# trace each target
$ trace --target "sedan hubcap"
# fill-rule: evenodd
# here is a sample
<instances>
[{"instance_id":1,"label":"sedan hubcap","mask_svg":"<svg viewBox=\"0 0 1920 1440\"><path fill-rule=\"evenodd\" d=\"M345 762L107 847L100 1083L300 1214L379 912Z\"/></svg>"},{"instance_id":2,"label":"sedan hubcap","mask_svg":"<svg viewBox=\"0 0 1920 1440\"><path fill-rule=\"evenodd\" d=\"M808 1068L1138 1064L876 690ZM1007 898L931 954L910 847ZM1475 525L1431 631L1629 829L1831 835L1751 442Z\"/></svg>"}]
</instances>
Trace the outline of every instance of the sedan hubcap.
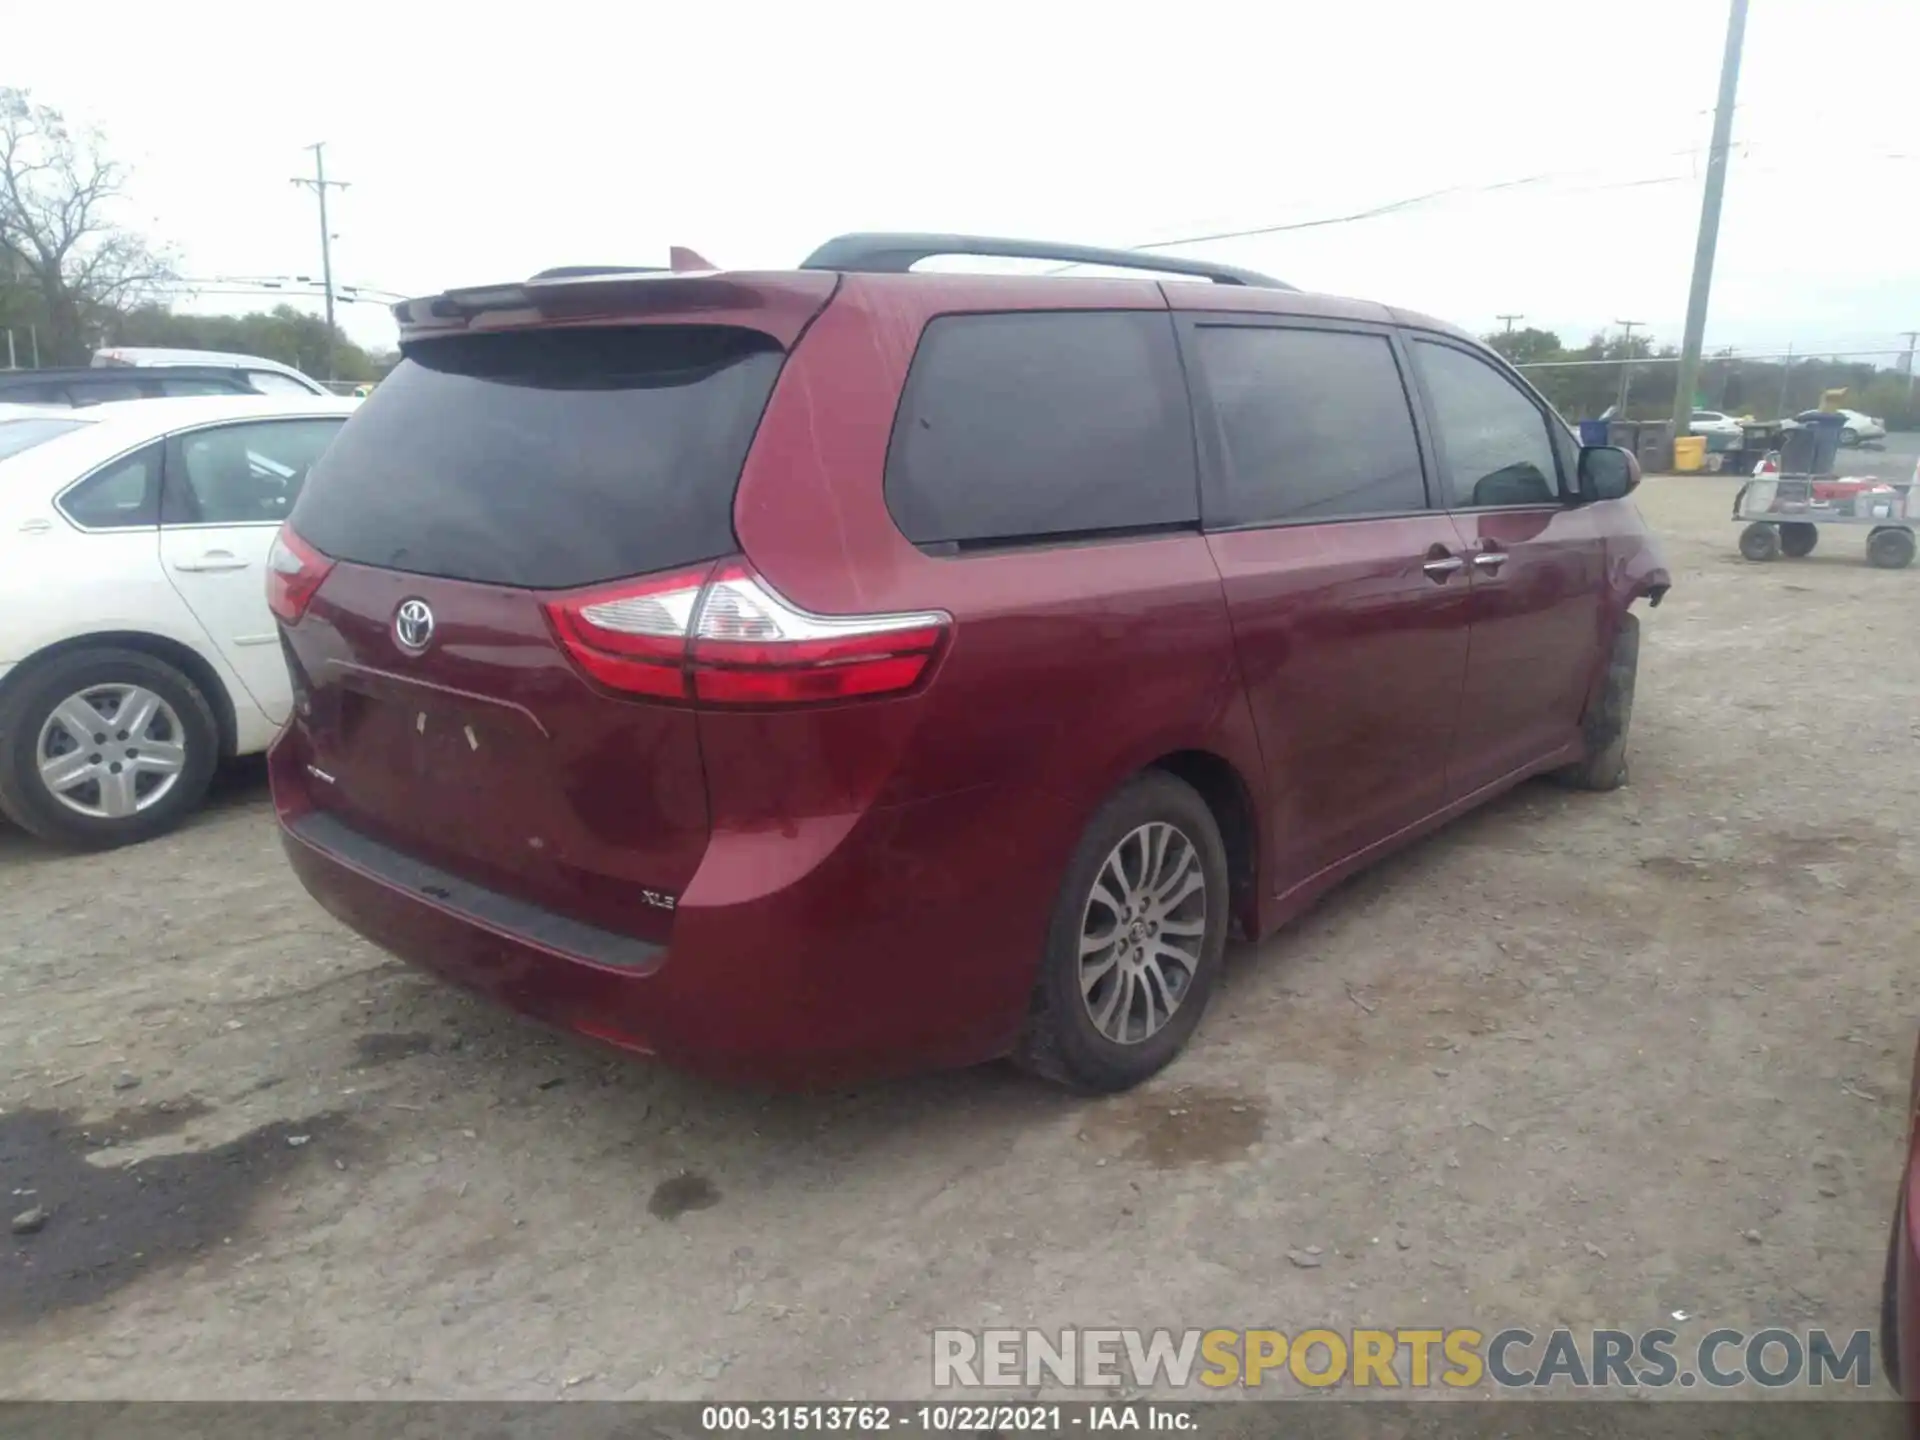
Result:
<instances>
[{"instance_id":1,"label":"sedan hubcap","mask_svg":"<svg viewBox=\"0 0 1920 1440\"><path fill-rule=\"evenodd\" d=\"M104 685L70 696L55 707L41 728L36 751L39 775L46 789L60 804L84 816L111 819L134 815L157 803L174 787L185 767L185 737L177 715L163 697L136 685Z\"/></svg>"},{"instance_id":2,"label":"sedan hubcap","mask_svg":"<svg viewBox=\"0 0 1920 1440\"><path fill-rule=\"evenodd\" d=\"M1197 849L1183 832L1167 822L1153 822L1130 831L1112 850L1097 875L1084 912L1080 945L1080 984L1087 1013L1102 1036L1121 1044L1138 1044L1164 1028L1187 995L1199 963L1206 932L1207 892Z\"/></svg>"}]
</instances>

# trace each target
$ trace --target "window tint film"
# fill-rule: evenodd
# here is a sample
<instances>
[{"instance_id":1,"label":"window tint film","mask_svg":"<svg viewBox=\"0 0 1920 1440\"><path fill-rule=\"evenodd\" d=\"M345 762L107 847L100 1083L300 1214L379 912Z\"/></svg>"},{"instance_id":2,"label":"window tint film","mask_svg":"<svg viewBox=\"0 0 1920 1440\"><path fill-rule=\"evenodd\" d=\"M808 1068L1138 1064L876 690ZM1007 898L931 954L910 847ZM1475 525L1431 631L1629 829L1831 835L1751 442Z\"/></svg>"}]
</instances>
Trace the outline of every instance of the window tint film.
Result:
<instances>
[{"instance_id":1,"label":"window tint film","mask_svg":"<svg viewBox=\"0 0 1920 1440\"><path fill-rule=\"evenodd\" d=\"M60 508L77 524L90 529L152 527L158 524L158 499L163 445L158 442L108 465L66 492L59 501Z\"/></svg>"},{"instance_id":2,"label":"window tint film","mask_svg":"<svg viewBox=\"0 0 1920 1440\"><path fill-rule=\"evenodd\" d=\"M287 518L312 466L341 427L342 420L315 419L249 423L195 431L176 437L167 469L163 518L166 523L278 524Z\"/></svg>"},{"instance_id":3,"label":"window tint film","mask_svg":"<svg viewBox=\"0 0 1920 1440\"><path fill-rule=\"evenodd\" d=\"M886 475L886 499L897 526L916 544L979 544L1195 524L1197 502L1190 415L1169 316L1159 312L1048 312L944 317L929 323L916 353L894 427Z\"/></svg>"},{"instance_id":4,"label":"window tint film","mask_svg":"<svg viewBox=\"0 0 1920 1440\"><path fill-rule=\"evenodd\" d=\"M1350 518L1425 509L1427 501L1409 402L1389 340L1385 336L1326 330L1204 325L1195 332L1200 365L1217 419L1223 459L1220 493L1208 497L1207 524L1228 525Z\"/></svg>"},{"instance_id":5,"label":"window tint film","mask_svg":"<svg viewBox=\"0 0 1920 1440\"><path fill-rule=\"evenodd\" d=\"M558 588L639 575L722 555L733 549L732 504L741 469L783 360L779 347L758 332L718 327L666 325L465 335L414 343L403 361L358 409L315 467L291 519L300 536L332 557L416 573L533 588Z\"/></svg>"},{"instance_id":6,"label":"window tint film","mask_svg":"<svg viewBox=\"0 0 1920 1440\"><path fill-rule=\"evenodd\" d=\"M1559 495L1556 462L1545 418L1532 399L1494 368L1458 349L1426 341L1416 341L1414 346L1434 415L1438 443L1453 507L1554 504Z\"/></svg>"},{"instance_id":7,"label":"window tint film","mask_svg":"<svg viewBox=\"0 0 1920 1440\"><path fill-rule=\"evenodd\" d=\"M24 418L0 422L0 461L25 451L44 442L83 427L88 422L77 420L71 421L53 418Z\"/></svg>"}]
</instances>

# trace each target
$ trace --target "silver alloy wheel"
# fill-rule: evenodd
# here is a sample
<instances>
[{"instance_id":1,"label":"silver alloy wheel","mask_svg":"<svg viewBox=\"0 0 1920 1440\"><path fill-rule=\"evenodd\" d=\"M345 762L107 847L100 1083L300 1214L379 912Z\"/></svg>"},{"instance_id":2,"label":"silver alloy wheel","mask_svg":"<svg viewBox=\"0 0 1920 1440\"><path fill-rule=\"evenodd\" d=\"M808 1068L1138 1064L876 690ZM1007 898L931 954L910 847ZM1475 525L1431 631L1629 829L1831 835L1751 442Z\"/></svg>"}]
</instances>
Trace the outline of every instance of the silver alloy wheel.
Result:
<instances>
[{"instance_id":1,"label":"silver alloy wheel","mask_svg":"<svg viewBox=\"0 0 1920 1440\"><path fill-rule=\"evenodd\" d=\"M1167 822L1152 822L1132 830L1117 843L1097 874L1083 916L1080 944L1080 985L1087 1012L1098 1032L1120 1044L1138 1044L1164 1028L1191 988L1205 941L1208 900L1199 852L1186 834Z\"/></svg>"},{"instance_id":2,"label":"silver alloy wheel","mask_svg":"<svg viewBox=\"0 0 1920 1440\"><path fill-rule=\"evenodd\" d=\"M157 693L136 685L109 683L70 696L55 707L41 728L35 753L39 776L50 795L66 808L90 818L115 819L131 816L155 805L175 786L186 765L185 732L173 708Z\"/></svg>"}]
</instances>

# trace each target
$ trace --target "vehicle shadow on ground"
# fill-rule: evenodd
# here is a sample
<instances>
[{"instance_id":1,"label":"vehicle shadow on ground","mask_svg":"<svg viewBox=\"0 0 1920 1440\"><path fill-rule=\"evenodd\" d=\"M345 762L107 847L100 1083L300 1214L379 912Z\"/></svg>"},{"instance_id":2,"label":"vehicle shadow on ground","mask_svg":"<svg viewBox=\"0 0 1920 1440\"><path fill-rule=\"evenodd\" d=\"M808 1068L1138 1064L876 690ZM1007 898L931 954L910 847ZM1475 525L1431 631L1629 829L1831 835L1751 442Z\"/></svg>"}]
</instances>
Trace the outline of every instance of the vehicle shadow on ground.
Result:
<instances>
[{"instance_id":1,"label":"vehicle shadow on ground","mask_svg":"<svg viewBox=\"0 0 1920 1440\"><path fill-rule=\"evenodd\" d=\"M579 1132L585 1148L630 1153L644 1167L683 1156L691 1179L659 1198L662 1208L711 1204L697 1157L718 1150L749 1166L811 1163L821 1151L903 1160L930 1125L947 1141L977 1137L1003 1148L1025 1132L1097 1113L1123 1127L1136 1112L1143 1127L1163 1126L1169 1092L1196 1092L1178 1104L1196 1132L1218 1119L1220 1134L1241 1136L1237 1149L1258 1138L1260 1103L1204 1062L1212 1014L1187 1052L1198 1064L1180 1061L1130 1095L1104 1096L1075 1092L1041 1080L1002 1059L966 1069L783 1092L710 1081L609 1051L508 1012L408 968L385 969L371 1000L365 992L339 995L343 1022L359 1029L342 1061L363 1101L404 1111L435 1109L443 1096L484 1096L484 1108L514 1122L555 1115ZM1310 960L1329 928L1362 916L1396 886L1413 882L1459 844L1498 844L1505 831L1534 824L1539 801L1567 792L1528 785L1343 882L1301 918L1258 944L1232 942L1214 1007L1282 987L1295 967ZM1180 1157L1180 1146L1168 1151L1142 1129L1141 1148ZM1191 1159L1222 1158L1202 1135Z\"/></svg>"},{"instance_id":2,"label":"vehicle shadow on ground","mask_svg":"<svg viewBox=\"0 0 1920 1440\"><path fill-rule=\"evenodd\" d=\"M225 762L215 775L201 806L182 823L182 831L215 822L226 813L270 801L265 756L249 756ZM0 817L0 873L13 867L63 861L84 864L91 853L43 840Z\"/></svg>"}]
</instances>

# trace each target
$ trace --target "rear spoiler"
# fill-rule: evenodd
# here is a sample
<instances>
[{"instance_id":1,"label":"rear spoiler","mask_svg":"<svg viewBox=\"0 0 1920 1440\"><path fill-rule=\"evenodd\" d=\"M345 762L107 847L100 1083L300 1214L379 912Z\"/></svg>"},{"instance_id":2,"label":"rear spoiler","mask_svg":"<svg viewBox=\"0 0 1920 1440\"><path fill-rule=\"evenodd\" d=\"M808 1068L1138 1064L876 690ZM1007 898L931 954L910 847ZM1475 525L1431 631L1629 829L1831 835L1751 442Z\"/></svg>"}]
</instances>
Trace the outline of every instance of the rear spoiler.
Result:
<instances>
[{"instance_id":1,"label":"rear spoiler","mask_svg":"<svg viewBox=\"0 0 1920 1440\"><path fill-rule=\"evenodd\" d=\"M821 272L725 272L714 270L692 252L675 248L673 269L578 266L545 271L520 282L448 290L442 294L408 300L392 306L402 344L438 336L554 324L654 323L676 321L756 329L789 348L832 296L839 283L838 275Z\"/></svg>"}]
</instances>

